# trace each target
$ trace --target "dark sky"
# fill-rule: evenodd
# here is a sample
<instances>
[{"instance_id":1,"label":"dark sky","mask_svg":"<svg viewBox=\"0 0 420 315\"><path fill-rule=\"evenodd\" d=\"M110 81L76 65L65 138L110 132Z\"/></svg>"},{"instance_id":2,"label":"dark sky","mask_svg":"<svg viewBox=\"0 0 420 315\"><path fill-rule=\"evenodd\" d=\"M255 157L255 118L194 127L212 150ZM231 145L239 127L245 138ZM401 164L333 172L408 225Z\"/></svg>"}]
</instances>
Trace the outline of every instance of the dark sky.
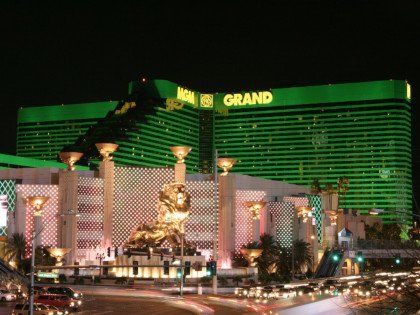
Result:
<instances>
[{"instance_id":1,"label":"dark sky","mask_svg":"<svg viewBox=\"0 0 420 315\"><path fill-rule=\"evenodd\" d=\"M114 1L112 6L105 1L87 1L90 5L61 1L47 3L39 1L28 6L24 1L2 1L0 11L0 101L2 121L0 152L15 153L16 109L20 106L42 105L123 98L127 90L127 83L142 74L155 78L168 79L201 91L218 91L384 79L407 79L413 85L413 135L417 133L416 118L420 115L415 105L420 85L420 6L417 1L290 1L286 4L282 1L170 1ZM420 137L413 137L414 176L416 187L420 179L415 175L419 170Z\"/></svg>"}]
</instances>

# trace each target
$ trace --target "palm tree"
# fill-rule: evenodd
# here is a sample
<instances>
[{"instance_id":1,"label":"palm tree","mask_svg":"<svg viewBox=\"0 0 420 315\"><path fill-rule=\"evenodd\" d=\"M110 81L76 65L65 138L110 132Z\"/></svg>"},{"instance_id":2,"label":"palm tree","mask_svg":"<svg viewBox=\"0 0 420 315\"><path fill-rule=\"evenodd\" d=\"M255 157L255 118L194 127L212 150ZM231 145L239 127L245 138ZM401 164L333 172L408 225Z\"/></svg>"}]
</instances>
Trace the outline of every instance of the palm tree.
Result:
<instances>
[{"instance_id":1,"label":"palm tree","mask_svg":"<svg viewBox=\"0 0 420 315\"><path fill-rule=\"evenodd\" d=\"M15 262L16 265L18 269L21 269L21 263L24 259L24 257L26 246L26 241L24 235L21 233L14 233L8 240L8 241L6 245L4 257L7 262Z\"/></svg>"},{"instance_id":2,"label":"palm tree","mask_svg":"<svg viewBox=\"0 0 420 315\"><path fill-rule=\"evenodd\" d=\"M312 256L311 251L310 244L305 242L302 240L295 240L293 244L294 252L294 258L295 270L297 270L301 272L301 273L306 272L309 267L309 270L312 264Z\"/></svg>"},{"instance_id":3,"label":"palm tree","mask_svg":"<svg viewBox=\"0 0 420 315\"><path fill-rule=\"evenodd\" d=\"M275 274L277 270L276 266L279 259L278 260L279 253L279 249L276 242L272 236L268 234L262 234L258 243L258 248L263 250L260 257L255 260L257 264L259 275L260 280L264 282L269 282L275 278Z\"/></svg>"}]
</instances>

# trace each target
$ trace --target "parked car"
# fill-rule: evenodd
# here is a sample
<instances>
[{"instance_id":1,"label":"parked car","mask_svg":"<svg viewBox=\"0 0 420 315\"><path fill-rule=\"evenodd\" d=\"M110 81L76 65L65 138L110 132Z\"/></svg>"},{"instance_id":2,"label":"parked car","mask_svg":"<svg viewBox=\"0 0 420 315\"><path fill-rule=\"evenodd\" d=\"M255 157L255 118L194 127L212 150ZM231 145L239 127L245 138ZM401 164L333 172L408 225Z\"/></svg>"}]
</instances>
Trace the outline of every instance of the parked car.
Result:
<instances>
[{"instance_id":1,"label":"parked car","mask_svg":"<svg viewBox=\"0 0 420 315\"><path fill-rule=\"evenodd\" d=\"M48 287L47 289L46 287L46 292L52 294L60 294L65 295L73 299L81 300L83 298L83 294L80 292L76 291L69 287Z\"/></svg>"},{"instance_id":2,"label":"parked car","mask_svg":"<svg viewBox=\"0 0 420 315\"><path fill-rule=\"evenodd\" d=\"M41 294L36 298L35 302L51 306L54 306L64 310L78 310L82 303L82 301L73 299L67 296L68 295L56 294Z\"/></svg>"},{"instance_id":3,"label":"parked car","mask_svg":"<svg viewBox=\"0 0 420 315\"><path fill-rule=\"evenodd\" d=\"M17 297L16 294L14 294L5 290L0 290L0 301L4 302L7 301L16 301Z\"/></svg>"},{"instance_id":4,"label":"parked car","mask_svg":"<svg viewBox=\"0 0 420 315\"><path fill-rule=\"evenodd\" d=\"M34 306L34 315L60 315L69 314L58 310L57 308L37 303L35 303ZM12 312L12 315L29 315L29 304L27 303L25 304L16 304Z\"/></svg>"}]
</instances>

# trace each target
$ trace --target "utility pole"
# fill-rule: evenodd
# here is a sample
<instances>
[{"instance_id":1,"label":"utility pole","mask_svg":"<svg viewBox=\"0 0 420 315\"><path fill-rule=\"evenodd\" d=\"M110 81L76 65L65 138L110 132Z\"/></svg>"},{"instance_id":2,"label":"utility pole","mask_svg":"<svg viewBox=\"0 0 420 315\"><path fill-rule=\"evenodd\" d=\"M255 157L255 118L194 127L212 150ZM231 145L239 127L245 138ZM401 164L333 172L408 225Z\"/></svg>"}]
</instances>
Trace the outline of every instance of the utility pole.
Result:
<instances>
[{"instance_id":1,"label":"utility pole","mask_svg":"<svg viewBox=\"0 0 420 315\"><path fill-rule=\"evenodd\" d=\"M180 267L181 272L180 283L180 296L182 299L183 295L183 291L184 273L183 267L184 255L184 226L182 223L181 240L181 258L180 262L181 268Z\"/></svg>"},{"instance_id":2,"label":"utility pole","mask_svg":"<svg viewBox=\"0 0 420 315\"><path fill-rule=\"evenodd\" d=\"M31 252L31 275L30 294L30 298L29 313L30 315L34 315L34 282L35 262L35 242L36 236L35 227L32 234L32 239L31 243L32 247Z\"/></svg>"},{"instance_id":3,"label":"utility pole","mask_svg":"<svg viewBox=\"0 0 420 315\"><path fill-rule=\"evenodd\" d=\"M217 163L218 153L216 148L214 151L213 171L214 173L214 196L213 194L214 200L214 229L213 252L213 258L217 263L217 251L218 231L217 227L218 223L218 168ZM212 278L213 294L217 294L218 289L217 286L217 271L216 273Z\"/></svg>"},{"instance_id":4,"label":"utility pole","mask_svg":"<svg viewBox=\"0 0 420 315\"><path fill-rule=\"evenodd\" d=\"M292 237L292 248L291 246L292 254L291 252L292 260L292 283L295 279L295 246L294 246L296 230L297 220L296 212L296 208L294 208L293 216L293 220Z\"/></svg>"}]
</instances>

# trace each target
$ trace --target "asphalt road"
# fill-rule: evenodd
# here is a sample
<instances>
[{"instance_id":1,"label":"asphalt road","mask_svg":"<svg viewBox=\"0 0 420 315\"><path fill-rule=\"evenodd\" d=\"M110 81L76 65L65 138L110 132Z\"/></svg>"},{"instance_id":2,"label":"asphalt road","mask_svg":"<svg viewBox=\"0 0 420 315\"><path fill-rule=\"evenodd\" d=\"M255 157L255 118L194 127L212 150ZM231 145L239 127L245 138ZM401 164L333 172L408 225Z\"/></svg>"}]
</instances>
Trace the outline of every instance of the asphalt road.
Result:
<instances>
[{"instance_id":1,"label":"asphalt road","mask_svg":"<svg viewBox=\"0 0 420 315\"><path fill-rule=\"evenodd\" d=\"M83 304L80 311L73 314L84 315L106 315L121 314L125 315L138 314L168 314L172 315L181 314L264 314L331 314L350 314L355 313L341 305L340 297L332 298L328 296L301 296L291 299L284 299L265 301L257 301L253 299L240 299L227 295L220 296L187 294L183 298L179 298L177 294L150 289L97 286L93 287L87 286L80 286L76 288L84 293ZM0 315L10 315L15 303L3 302L0 306Z\"/></svg>"},{"instance_id":2,"label":"asphalt road","mask_svg":"<svg viewBox=\"0 0 420 315\"><path fill-rule=\"evenodd\" d=\"M71 314L84 315L107 315L122 314L126 315L137 314L143 314L174 315L183 314L187 315L192 314L242 314L243 312L216 304L211 306L207 303L197 300L198 301L184 299L155 297L157 298L145 297L119 296L108 296L104 295L96 296L85 295L81 310ZM11 315L15 302L5 302L0 304L0 315Z\"/></svg>"}]
</instances>

